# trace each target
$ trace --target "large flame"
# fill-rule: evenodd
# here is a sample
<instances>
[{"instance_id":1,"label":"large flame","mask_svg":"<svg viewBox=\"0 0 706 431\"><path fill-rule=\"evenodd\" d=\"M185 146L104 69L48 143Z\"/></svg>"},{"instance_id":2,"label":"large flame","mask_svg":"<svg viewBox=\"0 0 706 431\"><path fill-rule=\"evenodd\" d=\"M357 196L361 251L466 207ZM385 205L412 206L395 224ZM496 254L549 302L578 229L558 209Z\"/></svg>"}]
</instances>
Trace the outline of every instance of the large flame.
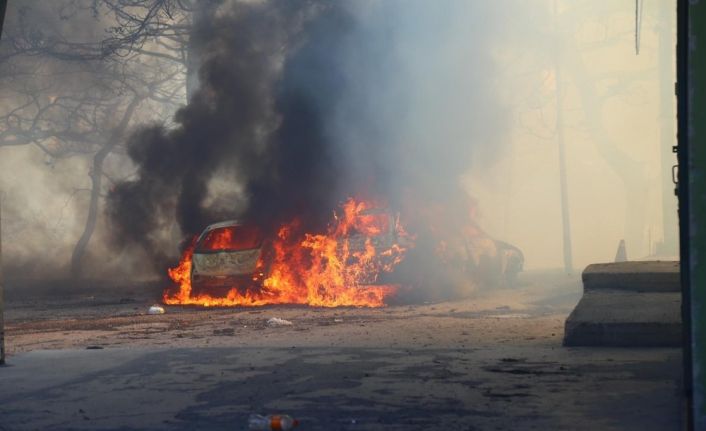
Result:
<instances>
[{"instance_id":1,"label":"large flame","mask_svg":"<svg viewBox=\"0 0 706 431\"><path fill-rule=\"evenodd\" d=\"M268 253L263 252L258 263L259 272L252 277L255 282L250 286L234 286L222 297L203 292L194 292L191 283L191 267L195 241L184 251L178 266L168 270L168 274L178 287L176 291L166 290L162 298L166 304L187 304L207 306L255 306L269 304L304 304L323 307L352 306L380 307L385 305L385 300L396 292L398 286L375 284L382 273L392 271L404 258L406 248L410 242L398 219L393 219L388 211L376 211L376 205L367 201L360 201L350 198L343 204L341 214L335 214L325 234L302 233L299 221L295 220L280 227ZM374 241L394 229L393 238L402 240L389 244ZM264 280L258 280L258 275L264 268ZM224 242L231 242L232 238L223 238Z\"/></svg>"}]
</instances>

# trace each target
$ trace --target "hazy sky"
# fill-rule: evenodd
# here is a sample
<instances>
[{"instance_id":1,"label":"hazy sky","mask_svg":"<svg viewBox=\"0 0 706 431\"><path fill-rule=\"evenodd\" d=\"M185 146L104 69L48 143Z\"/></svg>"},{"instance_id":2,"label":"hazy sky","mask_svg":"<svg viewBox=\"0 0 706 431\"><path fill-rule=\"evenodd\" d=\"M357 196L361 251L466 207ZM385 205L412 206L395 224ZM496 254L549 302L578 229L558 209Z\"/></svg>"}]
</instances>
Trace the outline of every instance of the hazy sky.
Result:
<instances>
[{"instance_id":1,"label":"hazy sky","mask_svg":"<svg viewBox=\"0 0 706 431\"><path fill-rule=\"evenodd\" d=\"M515 243L525 251L527 267L556 267L561 265L561 223L558 158L558 146L556 138L556 66L559 70L563 92L562 102L574 264L579 269L590 263L610 261L614 258L619 240L626 238L628 258L637 259L651 254L662 237L662 190L660 145L674 145L660 142L660 87L672 88L674 58L659 58L657 29L661 19L671 22L674 30L675 14L667 7L667 16L660 15L659 1L645 1L639 55L635 54L633 3L606 1L585 2L559 1L557 30L562 34L563 51L557 55L552 34L538 51L550 61L538 66L533 52L524 55L507 46L498 55L506 66L498 93L512 106L513 116L507 151L492 169L481 172L471 168L466 179L468 190L479 199L482 225L492 234ZM596 127L587 116L586 105L579 90L579 85L588 87L602 106L598 116L612 145L639 164L644 183L644 196L639 199L645 219L640 234L628 239L627 229L633 227L634 219L626 216L626 191L620 177L603 156L600 147L601 136L594 131ZM671 75L669 82L660 82L659 62L667 62ZM674 98L665 101L673 116ZM667 202L676 213L676 198ZM574 72L577 66L582 68L583 76Z\"/></svg>"}]
</instances>

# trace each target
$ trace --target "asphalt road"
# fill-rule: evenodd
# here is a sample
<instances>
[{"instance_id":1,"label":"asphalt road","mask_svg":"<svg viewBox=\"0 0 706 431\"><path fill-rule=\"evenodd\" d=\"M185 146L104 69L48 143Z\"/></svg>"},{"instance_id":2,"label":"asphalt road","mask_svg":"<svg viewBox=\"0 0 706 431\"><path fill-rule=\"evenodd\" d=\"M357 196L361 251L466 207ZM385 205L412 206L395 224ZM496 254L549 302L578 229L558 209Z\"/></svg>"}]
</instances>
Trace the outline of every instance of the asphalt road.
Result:
<instances>
[{"instance_id":1,"label":"asphalt road","mask_svg":"<svg viewBox=\"0 0 706 431\"><path fill-rule=\"evenodd\" d=\"M245 348L125 349L37 351L16 356L11 366L0 369L0 430L80 429L123 430L158 429L193 430L245 430L249 413L288 413L300 419L302 430L641 430L680 430L678 388L680 356L674 349L631 350L574 349L500 346L462 349L374 348Z\"/></svg>"},{"instance_id":2,"label":"asphalt road","mask_svg":"<svg viewBox=\"0 0 706 431\"><path fill-rule=\"evenodd\" d=\"M244 430L250 413L288 413L301 420L300 430L681 430L681 352L677 349L562 348L563 322L582 293L579 279L543 274L525 274L524 285L512 290L481 292L465 300L374 309L323 309L281 306L252 309L207 309L168 307L165 315L152 316L144 314L154 298L137 287L131 292L115 289L38 297L16 295L8 302L8 366L0 368L0 430L62 430L85 429L118 430L164 429L189 430ZM292 326L270 327L265 323L271 316L292 320Z\"/></svg>"}]
</instances>

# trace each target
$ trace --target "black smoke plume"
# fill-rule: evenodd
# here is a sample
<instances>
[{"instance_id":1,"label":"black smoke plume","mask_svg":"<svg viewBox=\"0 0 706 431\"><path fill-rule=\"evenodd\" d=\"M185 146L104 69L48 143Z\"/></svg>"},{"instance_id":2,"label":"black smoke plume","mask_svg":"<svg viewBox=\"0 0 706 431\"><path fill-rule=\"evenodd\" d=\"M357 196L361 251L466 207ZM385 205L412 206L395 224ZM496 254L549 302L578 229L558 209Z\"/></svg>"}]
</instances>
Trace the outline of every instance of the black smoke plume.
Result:
<instances>
[{"instance_id":1,"label":"black smoke plume","mask_svg":"<svg viewBox=\"0 0 706 431\"><path fill-rule=\"evenodd\" d=\"M165 221L176 219L184 235L195 235L206 225L216 220L241 216L246 203L234 198L229 207L216 209L205 206L209 181L226 171L236 181L246 186L245 200L251 203L247 216L260 216L262 222L272 222L275 217L295 207L307 211L321 207L322 191L333 177L332 169L320 160L326 156L327 146L319 123L320 113L305 92L292 87L282 75L282 63L288 68L290 52L300 43L306 43L301 27L327 9L313 1L225 4L208 9L195 24L190 48L198 53L203 62L199 71L200 86L187 105L176 113L177 127L171 131L159 126L147 127L134 134L128 142L129 156L138 167L138 179L118 185L109 197L109 211L121 243L139 243L156 258L162 257L153 235Z\"/></svg>"},{"instance_id":2,"label":"black smoke plume","mask_svg":"<svg viewBox=\"0 0 706 431\"><path fill-rule=\"evenodd\" d=\"M462 217L469 201L459 182L475 153L492 159L499 121L504 113L493 100L486 82L493 72L485 38L492 21L481 2L451 1L442 6L428 1L333 2L303 1L227 2L207 11L196 23L191 47L202 61L199 73L200 87L188 104L176 114L177 128L149 127L134 134L129 142L129 155L138 168L138 180L120 184L109 197L109 212L121 244L138 243L161 263L161 254L153 233L175 217L184 236L192 236L214 221L235 218L251 220L265 226L275 226L296 216L310 229L322 229L337 203L349 196L381 198L413 219L427 208L449 207L451 221ZM209 183L220 175L242 192L223 195L216 206L209 197ZM420 216L414 230L432 235Z\"/></svg>"}]
</instances>

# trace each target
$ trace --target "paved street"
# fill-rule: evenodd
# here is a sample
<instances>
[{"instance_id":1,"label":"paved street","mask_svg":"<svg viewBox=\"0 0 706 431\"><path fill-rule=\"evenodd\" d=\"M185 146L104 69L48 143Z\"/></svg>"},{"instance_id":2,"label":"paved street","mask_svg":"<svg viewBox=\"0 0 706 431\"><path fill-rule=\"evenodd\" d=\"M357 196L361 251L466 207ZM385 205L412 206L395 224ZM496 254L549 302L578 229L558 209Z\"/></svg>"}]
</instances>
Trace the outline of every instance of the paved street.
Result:
<instances>
[{"instance_id":1,"label":"paved street","mask_svg":"<svg viewBox=\"0 0 706 431\"><path fill-rule=\"evenodd\" d=\"M681 352L677 349L562 348L563 322L582 293L578 277L526 273L518 288L480 292L467 299L430 304L400 305L379 309L340 308L324 309L295 306L275 306L247 309L215 309L168 307L166 315L146 315L146 309L157 299L146 289L108 289L71 294L33 297L10 292L8 306L8 366L0 369L0 430L89 429L118 430L157 429L198 430L243 430L250 413L289 413L301 420L300 430L674 430L680 429ZM291 326L270 327L266 320L276 316L293 322Z\"/></svg>"},{"instance_id":2,"label":"paved street","mask_svg":"<svg viewBox=\"0 0 706 431\"><path fill-rule=\"evenodd\" d=\"M679 410L677 398L680 354L675 350L614 350L541 348L394 349L284 348L128 349L38 351L16 356L13 365L0 370L2 430L65 429L235 429L245 429L249 412L286 412L301 419L301 430L419 430L560 429L583 430L678 430Z\"/></svg>"}]
</instances>

